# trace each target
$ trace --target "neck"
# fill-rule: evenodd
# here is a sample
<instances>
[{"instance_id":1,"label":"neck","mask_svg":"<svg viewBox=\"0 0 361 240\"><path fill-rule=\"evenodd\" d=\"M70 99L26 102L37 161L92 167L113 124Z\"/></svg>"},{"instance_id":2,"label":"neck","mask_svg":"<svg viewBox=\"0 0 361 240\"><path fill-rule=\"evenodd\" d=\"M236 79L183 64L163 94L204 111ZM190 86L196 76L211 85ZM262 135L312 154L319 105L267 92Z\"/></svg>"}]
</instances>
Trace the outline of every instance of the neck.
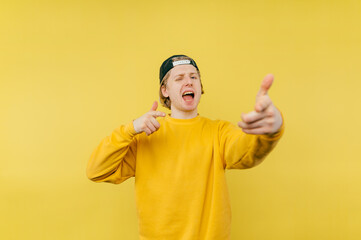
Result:
<instances>
[{"instance_id":1,"label":"neck","mask_svg":"<svg viewBox=\"0 0 361 240\"><path fill-rule=\"evenodd\" d=\"M171 112L171 116L172 118L183 119L188 119L195 118L198 114L197 108L191 111L180 111L176 109L172 110Z\"/></svg>"}]
</instances>

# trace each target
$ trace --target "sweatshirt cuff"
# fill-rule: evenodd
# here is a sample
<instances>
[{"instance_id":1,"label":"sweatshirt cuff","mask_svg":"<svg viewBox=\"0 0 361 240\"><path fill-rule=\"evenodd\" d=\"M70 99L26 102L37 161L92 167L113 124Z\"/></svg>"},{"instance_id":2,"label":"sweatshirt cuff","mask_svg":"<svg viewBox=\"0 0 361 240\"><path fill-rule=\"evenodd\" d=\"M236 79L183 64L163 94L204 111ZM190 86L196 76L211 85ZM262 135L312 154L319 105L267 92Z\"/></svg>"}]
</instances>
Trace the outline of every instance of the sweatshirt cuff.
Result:
<instances>
[{"instance_id":1,"label":"sweatshirt cuff","mask_svg":"<svg viewBox=\"0 0 361 240\"><path fill-rule=\"evenodd\" d=\"M125 126L124 130L126 134L129 134L129 136L134 137L137 133L134 128L133 121L131 122L126 125Z\"/></svg>"}]
</instances>

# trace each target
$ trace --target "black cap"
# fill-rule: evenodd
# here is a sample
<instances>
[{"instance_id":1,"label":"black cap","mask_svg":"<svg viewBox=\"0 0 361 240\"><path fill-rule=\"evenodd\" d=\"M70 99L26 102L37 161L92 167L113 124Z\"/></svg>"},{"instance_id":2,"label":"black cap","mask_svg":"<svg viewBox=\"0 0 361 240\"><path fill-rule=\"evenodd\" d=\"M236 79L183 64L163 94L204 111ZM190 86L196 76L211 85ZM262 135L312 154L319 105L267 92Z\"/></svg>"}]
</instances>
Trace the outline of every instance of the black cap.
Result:
<instances>
[{"instance_id":1,"label":"black cap","mask_svg":"<svg viewBox=\"0 0 361 240\"><path fill-rule=\"evenodd\" d=\"M174 67L178 65L188 64L193 65L199 72L199 70L194 60L191 58L185 55L174 55L170 57L163 62L160 68L160 73L159 75L160 83L162 83L162 80L167 73L169 71ZM191 60L179 60L175 61L171 60L175 57L186 57L190 59Z\"/></svg>"}]
</instances>

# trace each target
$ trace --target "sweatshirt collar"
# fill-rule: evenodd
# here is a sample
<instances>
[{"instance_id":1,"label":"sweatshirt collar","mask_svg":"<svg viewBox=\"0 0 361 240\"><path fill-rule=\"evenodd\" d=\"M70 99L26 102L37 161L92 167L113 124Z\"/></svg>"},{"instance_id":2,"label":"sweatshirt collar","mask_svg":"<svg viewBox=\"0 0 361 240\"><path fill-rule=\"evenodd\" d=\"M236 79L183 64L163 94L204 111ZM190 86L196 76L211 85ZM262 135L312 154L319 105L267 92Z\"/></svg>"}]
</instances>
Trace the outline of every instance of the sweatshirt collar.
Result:
<instances>
[{"instance_id":1,"label":"sweatshirt collar","mask_svg":"<svg viewBox=\"0 0 361 240\"><path fill-rule=\"evenodd\" d=\"M197 122L201 119L201 116L199 114L195 117L190 119L180 119L171 117L170 114L167 114L165 118L166 121L171 123L180 124L193 124Z\"/></svg>"}]
</instances>

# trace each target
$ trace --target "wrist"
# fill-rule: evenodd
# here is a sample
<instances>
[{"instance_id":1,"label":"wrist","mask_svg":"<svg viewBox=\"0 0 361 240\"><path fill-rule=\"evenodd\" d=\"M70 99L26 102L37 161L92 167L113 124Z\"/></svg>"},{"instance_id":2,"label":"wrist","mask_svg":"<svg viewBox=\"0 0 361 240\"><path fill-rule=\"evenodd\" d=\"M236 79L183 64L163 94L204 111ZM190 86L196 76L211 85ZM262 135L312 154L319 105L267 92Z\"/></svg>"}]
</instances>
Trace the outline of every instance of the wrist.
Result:
<instances>
[{"instance_id":1,"label":"wrist","mask_svg":"<svg viewBox=\"0 0 361 240\"><path fill-rule=\"evenodd\" d=\"M137 130L136 129L134 124L134 120L126 126L126 130L130 135L134 136L138 134Z\"/></svg>"},{"instance_id":2,"label":"wrist","mask_svg":"<svg viewBox=\"0 0 361 240\"><path fill-rule=\"evenodd\" d=\"M134 119L132 122L133 129L135 133L136 134L140 133L139 129L137 127L136 120L138 119Z\"/></svg>"}]
</instances>

